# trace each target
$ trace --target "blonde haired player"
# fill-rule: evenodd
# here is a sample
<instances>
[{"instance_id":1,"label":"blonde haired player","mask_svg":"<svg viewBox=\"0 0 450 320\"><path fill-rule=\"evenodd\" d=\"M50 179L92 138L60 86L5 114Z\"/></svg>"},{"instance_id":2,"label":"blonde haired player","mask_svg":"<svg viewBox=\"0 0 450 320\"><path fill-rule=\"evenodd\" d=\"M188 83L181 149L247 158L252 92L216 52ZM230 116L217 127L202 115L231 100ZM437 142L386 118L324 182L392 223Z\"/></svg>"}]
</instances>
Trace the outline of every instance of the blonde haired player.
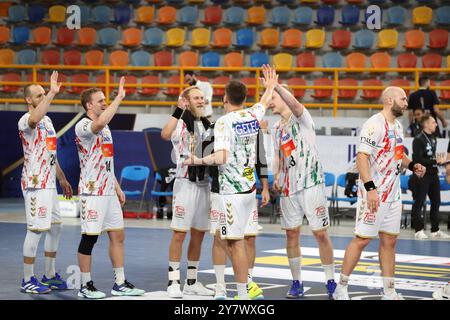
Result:
<instances>
[{"instance_id":1,"label":"blonde haired player","mask_svg":"<svg viewBox=\"0 0 450 320\"><path fill-rule=\"evenodd\" d=\"M395 253L396 241L399 234L402 209L401 201L400 174L404 168L408 168L421 178L425 173L425 167L410 160L404 153L404 144L403 127L396 118L402 116L407 108L407 98L404 90L398 87L387 87L382 94L383 110L373 116L364 123L361 131L356 163L359 173L358 197L355 232L355 236L346 249L339 282L334 295L335 300L349 300L348 289L349 276L359 261L361 253L371 240L380 235L379 256L384 288L382 300L405 300L402 296L396 292L394 284L395 264Z\"/></svg>"},{"instance_id":2,"label":"blonde haired player","mask_svg":"<svg viewBox=\"0 0 450 320\"><path fill-rule=\"evenodd\" d=\"M72 189L59 165L56 154L57 144L56 133L51 120L46 114L53 99L59 91L60 86L57 82L58 78L58 72L54 71L50 77L50 91L45 96L45 91L40 85L32 84L24 87L24 97L28 107L28 112L22 116L18 123L19 135L22 142L24 154L24 164L22 172L21 185L25 203L27 226L27 232L23 246L24 264L24 278L22 282L21 291L27 293L48 293L53 289L67 289L67 284L55 270L55 264L56 254L62 230L62 226L57 197L56 182L56 176L66 198L72 197ZM34 262L37 249L42 232L46 232L45 247L45 273L41 282L34 276Z\"/></svg>"}]
</instances>

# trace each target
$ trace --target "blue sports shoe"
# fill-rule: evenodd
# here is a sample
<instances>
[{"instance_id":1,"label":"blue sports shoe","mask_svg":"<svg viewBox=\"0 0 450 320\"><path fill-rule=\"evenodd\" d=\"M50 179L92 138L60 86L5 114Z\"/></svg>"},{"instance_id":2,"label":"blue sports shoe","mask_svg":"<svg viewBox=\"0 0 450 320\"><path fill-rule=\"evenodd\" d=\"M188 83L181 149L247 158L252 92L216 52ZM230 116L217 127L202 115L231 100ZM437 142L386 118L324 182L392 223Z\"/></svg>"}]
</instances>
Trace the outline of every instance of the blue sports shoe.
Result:
<instances>
[{"instance_id":1,"label":"blue sports shoe","mask_svg":"<svg viewBox=\"0 0 450 320\"><path fill-rule=\"evenodd\" d=\"M47 294L51 292L51 289L37 280L33 275L28 282L25 282L24 279L22 281L21 292L25 293L40 294Z\"/></svg>"},{"instance_id":2,"label":"blue sports shoe","mask_svg":"<svg viewBox=\"0 0 450 320\"><path fill-rule=\"evenodd\" d=\"M66 281L63 279L61 277L58 273L55 273L55 276L52 278L48 278L44 275L41 281L41 283L47 286L52 289L61 290L67 290L68 288Z\"/></svg>"},{"instance_id":3,"label":"blue sports shoe","mask_svg":"<svg viewBox=\"0 0 450 320\"><path fill-rule=\"evenodd\" d=\"M326 286L329 299L333 299L333 293L335 292L337 285L334 280L328 280Z\"/></svg>"},{"instance_id":4,"label":"blue sports shoe","mask_svg":"<svg viewBox=\"0 0 450 320\"><path fill-rule=\"evenodd\" d=\"M304 296L304 291L303 284L298 280L294 280L289 291L286 296L286 298L291 299L297 299Z\"/></svg>"},{"instance_id":5,"label":"blue sports shoe","mask_svg":"<svg viewBox=\"0 0 450 320\"><path fill-rule=\"evenodd\" d=\"M126 280L123 284L119 285L115 282L114 285L111 291L111 294L115 296L141 296L145 294L145 290L139 289Z\"/></svg>"}]
</instances>

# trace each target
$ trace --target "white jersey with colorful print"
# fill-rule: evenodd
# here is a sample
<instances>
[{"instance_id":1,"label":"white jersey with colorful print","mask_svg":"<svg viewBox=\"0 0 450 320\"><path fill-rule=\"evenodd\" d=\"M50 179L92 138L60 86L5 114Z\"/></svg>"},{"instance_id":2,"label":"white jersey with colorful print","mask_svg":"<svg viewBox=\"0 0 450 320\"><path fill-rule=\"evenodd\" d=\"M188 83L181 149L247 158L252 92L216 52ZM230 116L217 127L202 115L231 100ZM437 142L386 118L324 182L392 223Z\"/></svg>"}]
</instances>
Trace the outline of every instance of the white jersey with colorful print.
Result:
<instances>
[{"instance_id":1,"label":"white jersey with colorful print","mask_svg":"<svg viewBox=\"0 0 450 320\"><path fill-rule=\"evenodd\" d=\"M302 114L298 119L293 114L287 123L283 124L279 120L273 127L275 153L278 153L280 174L279 177L279 184L281 188L281 196L288 196L305 189L315 186L324 182L323 170L319 158L319 154L316 145L316 139L314 123L310 114L305 107Z\"/></svg>"},{"instance_id":2,"label":"white jersey with colorful print","mask_svg":"<svg viewBox=\"0 0 450 320\"><path fill-rule=\"evenodd\" d=\"M111 195L116 195L115 186L114 163L114 153L113 142L111 132L107 125L95 135L92 130L92 120L86 117L79 121L76 125L75 129L76 137L76 141L80 163L80 167L79 194L86 195L96 195L100 196Z\"/></svg>"},{"instance_id":3,"label":"white jersey with colorful print","mask_svg":"<svg viewBox=\"0 0 450 320\"><path fill-rule=\"evenodd\" d=\"M56 171L55 166L56 162L57 140L56 134L52 122L48 116L44 116L34 129L30 128L28 122L30 115L31 114L27 113L20 118L18 123L19 135L22 142L24 155L24 162L21 180L21 186L22 190L29 189L56 189Z\"/></svg>"},{"instance_id":4,"label":"white jersey with colorful print","mask_svg":"<svg viewBox=\"0 0 450 320\"><path fill-rule=\"evenodd\" d=\"M191 156L193 150L195 149L210 135L211 131L210 129L206 130L205 129L201 121L194 121L195 131L197 133L195 136L188 131L186 124L182 119L179 119L175 130L172 134L171 139L177 163L176 173L175 178L189 178L188 169L189 166L183 164L183 162ZM207 182L207 176L205 176L205 182Z\"/></svg>"},{"instance_id":5,"label":"white jersey with colorful print","mask_svg":"<svg viewBox=\"0 0 450 320\"><path fill-rule=\"evenodd\" d=\"M228 113L217 120L215 125L214 134L214 151L224 150L228 151L228 159L225 164L219 166L219 176L220 194L234 194L251 190L255 183L254 173L256 158L256 144L259 127L259 123L262 119L265 113L265 107L258 103L251 107L241 110Z\"/></svg>"},{"instance_id":6,"label":"white jersey with colorful print","mask_svg":"<svg viewBox=\"0 0 450 320\"><path fill-rule=\"evenodd\" d=\"M369 155L370 175L377 189L380 201L383 202L393 202L401 199L401 192L399 175L401 171L401 166L404 155L404 143L403 128L399 121L395 120L394 124L389 123L385 118L382 113L378 113L364 123L361 131L359 147L357 151ZM361 178L359 181L358 196L366 198L366 191Z\"/></svg>"}]
</instances>

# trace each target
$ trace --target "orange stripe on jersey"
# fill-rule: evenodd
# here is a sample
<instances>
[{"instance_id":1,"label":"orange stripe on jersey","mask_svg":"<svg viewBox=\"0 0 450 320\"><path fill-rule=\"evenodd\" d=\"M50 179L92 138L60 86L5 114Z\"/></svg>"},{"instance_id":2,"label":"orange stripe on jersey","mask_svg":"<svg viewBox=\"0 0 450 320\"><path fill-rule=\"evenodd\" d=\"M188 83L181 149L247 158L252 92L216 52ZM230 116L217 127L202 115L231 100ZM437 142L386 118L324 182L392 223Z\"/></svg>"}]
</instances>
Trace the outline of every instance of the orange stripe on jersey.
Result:
<instances>
[{"instance_id":1,"label":"orange stripe on jersey","mask_svg":"<svg viewBox=\"0 0 450 320\"><path fill-rule=\"evenodd\" d=\"M103 156L106 157L113 157L114 152L113 148L113 144L102 144L101 148Z\"/></svg>"}]
</instances>

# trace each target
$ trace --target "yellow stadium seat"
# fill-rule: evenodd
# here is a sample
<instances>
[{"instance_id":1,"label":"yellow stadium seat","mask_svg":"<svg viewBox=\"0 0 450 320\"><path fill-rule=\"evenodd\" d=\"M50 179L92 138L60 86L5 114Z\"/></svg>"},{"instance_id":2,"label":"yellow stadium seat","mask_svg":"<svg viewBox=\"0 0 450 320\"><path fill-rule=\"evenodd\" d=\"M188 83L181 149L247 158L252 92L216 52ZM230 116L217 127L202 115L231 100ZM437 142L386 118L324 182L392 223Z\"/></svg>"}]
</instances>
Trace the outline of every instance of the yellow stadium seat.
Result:
<instances>
[{"instance_id":1,"label":"yellow stadium seat","mask_svg":"<svg viewBox=\"0 0 450 320\"><path fill-rule=\"evenodd\" d=\"M292 66L292 64L293 58L291 54L283 53L279 53L273 56L273 63L276 69L291 68Z\"/></svg>"},{"instance_id":2,"label":"yellow stadium seat","mask_svg":"<svg viewBox=\"0 0 450 320\"><path fill-rule=\"evenodd\" d=\"M450 55L448 55L446 60L447 62L447 68L450 68Z\"/></svg>"},{"instance_id":3,"label":"yellow stadium seat","mask_svg":"<svg viewBox=\"0 0 450 320\"><path fill-rule=\"evenodd\" d=\"M180 47L184 45L185 37L185 30L180 28L173 28L168 30L166 34L167 36L167 46L172 47Z\"/></svg>"},{"instance_id":4,"label":"yellow stadium seat","mask_svg":"<svg viewBox=\"0 0 450 320\"><path fill-rule=\"evenodd\" d=\"M49 18L48 20L49 22L60 23L65 21L66 8L64 6L60 5L56 5L49 8Z\"/></svg>"},{"instance_id":5,"label":"yellow stadium seat","mask_svg":"<svg viewBox=\"0 0 450 320\"><path fill-rule=\"evenodd\" d=\"M309 48L322 48L324 44L325 40L325 33L323 30L319 29L313 29L306 32L306 47Z\"/></svg>"},{"instance_id":6,"label":"yellow stadium seat","mask_svg":"<svg viewBox=\"0 0 450 320\"><path fill-rule=\"evenodd\" d=\"M209 29L205 28L197 28L192 31L192 40L190 44L191 47L205 47L209 46L211 33Z\"/></svg>"},{"instance_id":7,"label":"yellow stadium seat","mask_svg":"<svg viewBox=\"0 0 450 320\"><path fill-rule=\"evenodd\" d=\"M412 13L413 17L413 24L416 25L428 25L431 23L432 19L432 15L433 13L431 8L425 6L421 6L421 7L414 8Z\"/></svg>"},{"instance_id":8,"label":"yellow stadium seat","mask_svg":"<svg viewBox=\"0 0 450 320\"><path fill-rule=\"evenodd\" d=\"M379 40L378 47L381 48L387 48L385 49L392 48L396 48L398 43L398 32L394 29L384 29L379 32L378 37L378 42Z\"/></svg>"}]
</instances>

